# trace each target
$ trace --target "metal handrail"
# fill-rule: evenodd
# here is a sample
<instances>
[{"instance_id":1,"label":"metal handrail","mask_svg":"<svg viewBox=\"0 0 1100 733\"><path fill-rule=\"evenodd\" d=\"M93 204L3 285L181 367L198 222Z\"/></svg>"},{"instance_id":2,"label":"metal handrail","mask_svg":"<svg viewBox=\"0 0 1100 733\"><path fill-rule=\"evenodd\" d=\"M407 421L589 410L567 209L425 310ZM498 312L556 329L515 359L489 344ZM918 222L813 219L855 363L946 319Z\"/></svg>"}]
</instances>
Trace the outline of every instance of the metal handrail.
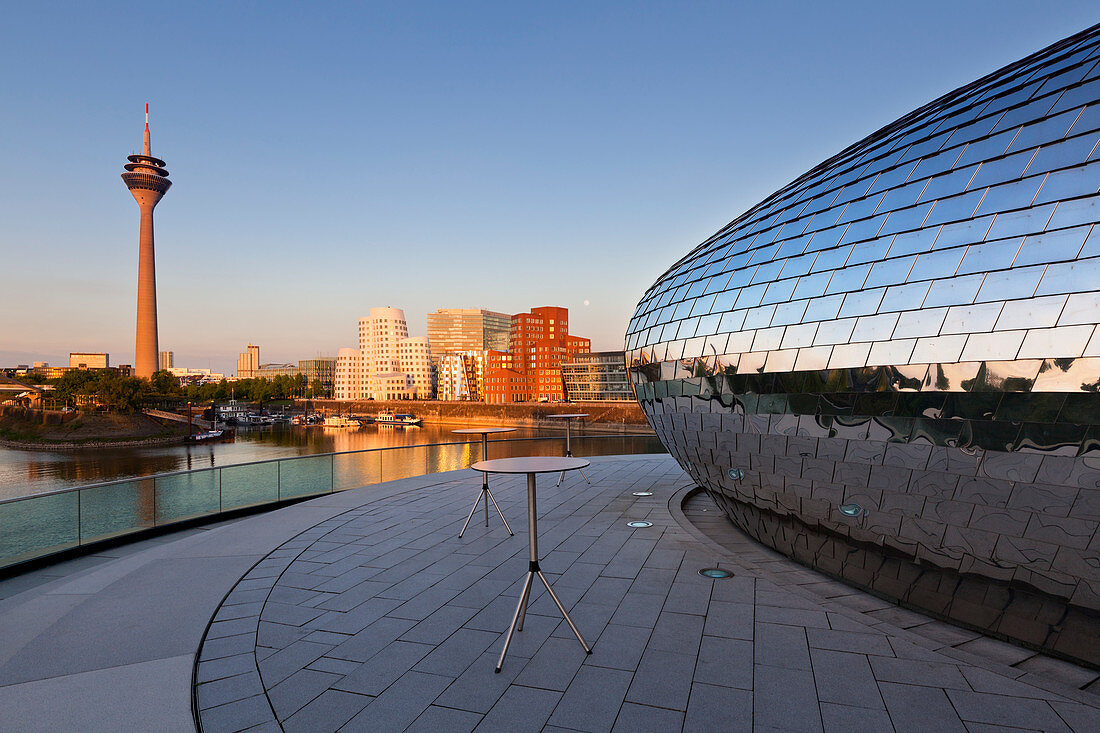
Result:
<instances>
[{"instance_id":1,"label":"metal handrail","mask_svg":"<svg viewBox=\"0 0 1100 733\"><path fill-rule=\"evenodd\" d=\"M309 454L146 475L72 487L0 500L0 517L7 531L0 533L0 570L106 541L187 522L212 519L230 512L249 511L397 479L450 470L447 465L454 457L425 453L423 465L412 459L392 465L387 479L387 464L383 457L396 451L459 447L482 448L479 439ZM643 452L664 451L655 436L614 433L577 436L579 440L616 438L630 441L647 440ZM282 465L305 460L321 463L319 469L309 468L296 477ZM517 444L537 441L556 443L565 436L499 439L491 442ZM337 459L378 453L378 460L339 466ZM172 486L172 481L181 477L208 477L190 485L190 493L182 486ZM250 468L275 464L273 475L257 476ZM226 482L225 471L244 471L240 480ZM110 491L116 487L127 487L129 491ZM441 462L431 469L432 458Z\"/></svg>"},{"instance_id":2,"label":"metal handrail","mask_svg":"<svg viewBox=\"0 0 1100 733\"><path fill-rule=\"evenodd\" d=\"M238 463L230 463L222 465L134 476L109 481L62 488L16 497L0 498L0 505L41 497L54 495L144 480L152 480L187 474L191 474L239 467L298 460L328 456L338 456L429 447L457 445L480 445L480 439L473 440L433 443L424 443L399 446L387 446L352 450L305 454ZM593 438L653 438L651 434L615 433L599 433L572 436L574 440ZM489 439L489 443L515 443L527 441L541 441L566 440L564 436L545 436L503 439Z\"/></svg>"}]
</instances>

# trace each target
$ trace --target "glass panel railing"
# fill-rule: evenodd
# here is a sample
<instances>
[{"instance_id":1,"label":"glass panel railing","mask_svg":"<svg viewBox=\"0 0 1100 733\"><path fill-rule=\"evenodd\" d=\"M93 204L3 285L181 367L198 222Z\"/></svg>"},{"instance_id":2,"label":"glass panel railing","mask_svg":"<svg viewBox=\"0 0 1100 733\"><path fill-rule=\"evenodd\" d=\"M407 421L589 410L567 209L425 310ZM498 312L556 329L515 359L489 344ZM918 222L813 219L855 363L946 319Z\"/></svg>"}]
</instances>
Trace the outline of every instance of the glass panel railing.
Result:
<instances>
[{"instance_id":1,"label":"glass panel railing","mask_svg":"<svg viewBox=\"0 0 1100 733\"><path fill-rule=\"evenodd\" d=\"M279 500L330 493L333 487L333 463L332 456L322 455L290 459L279 462Z\"/></svg>"},{"instance_id":2,"label":"glass panel railing","mask_svg":"<svg viewBox=\"0 0 1100 733\"><path fill-rule=\"evenodd\" d=\"M382 482L434 473L464 469L483 458L480 440L308 456L145 477L0 502L0 568L109 538L223 512L377 484ZM656 436L575 435L571 445L576 456L591 456L666 452ZM555 438L489 440L488 458L564 455L564 435Z\"/></svg>"},{"instance_id":3,"label":"glass panel railing","mask_svg":"<svg viewBox=\"0 0 1100 733\"><path fill-rule=\"evenodd\" d=\"M482 460L481 453L481 442L452 445L434 445L426 447L426 473L439 473L466 468L473 463Z\"/></svg>"},{"instance_id":4,"label":"glass panel railing","mask_svg":"<svg viewBox=\"0 0 1100 733\"><path fill-rule=\"evenodd\" d=\"M576 457L590 457L595 456L663 453L667 451L656 436L618 435L620 436L573 436L571 449Z\"/></svg>"},{"instance_id":5,"label":"glass panel railing","mask_svg":"<svg viewBox=\"0 0 1100 733\"><path fill-rule=\"evenodd\" d=\"M79 523L79 492L72 492L34 496L24 500L0 504L0 567L6 566L76 547L80 544Z\"/></svg>"},{"instance_id":6,"label":"glass panel railing","mask_svg":"<svg viewBox=\"0 0 1100 733\"><path fill-rule=\"evenodd\" d=\"M279 466L277 461L228 466L221 469L221 485L222 511L234 510L279 501Z\"/></svg>"},{"instance_id":7,"label":"glass panel railing","mask_svg":"<svg viewBox=\"0 0 1100 733\"><path fill-rule=\"evenodd\" d=\"M86 544L154 527L156 510L155 503L154 479L151 477L80 489L80 544Z\"/></svg>"},{"instance_id":8,"label":"glass panel railing","mask_svg":"<svg viewBox=\"0 0 1100 733\"><path fill-rule=\"evenodd\" d=\"M381 480L381 468L382 454L386 451L377 450L350 453L333 454L333 491L341 491L367 485L378 484Z\"/></svg>"},{"instance_id":9,"label":"glass panel railing","mask_svg":"<svg viewBox=\"0 0 1100 733\"><path fill-rule=\"evenodd\" d=\"M155 486L156 522L158 526L200 517L217 514L221 510L220 487L221 469L205 469L190 472L154 477Z\"/></svg>"},{"instance_id":10,"label":"glass panel railing","mask_svg":"<svg viewBox=\"0 0 1100 733\"><path fill-rule=\"evenodd\" d=\"M427 467L427 448L422 446L415 446L396 450L384 450L381 461L382 475L382 483L411 477L424 475L428 472Z\"/></svg>"}]
</instances>

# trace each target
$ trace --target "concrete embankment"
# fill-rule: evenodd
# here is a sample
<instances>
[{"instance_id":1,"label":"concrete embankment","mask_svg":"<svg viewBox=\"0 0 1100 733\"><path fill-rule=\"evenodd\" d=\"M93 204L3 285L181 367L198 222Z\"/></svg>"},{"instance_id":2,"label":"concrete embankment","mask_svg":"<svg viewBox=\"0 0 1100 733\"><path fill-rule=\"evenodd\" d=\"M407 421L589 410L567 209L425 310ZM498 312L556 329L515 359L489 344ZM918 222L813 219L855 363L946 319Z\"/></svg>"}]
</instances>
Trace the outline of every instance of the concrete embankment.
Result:
<instances>
[{"instance_id":1,"label":"concrete embankment","mask_svg":"<svg viewBox=\"0 0 1100 733\"><path fill-rule=\"evenodd\" d=\"M531 403L489 404L477 402L409 401L331 401L313 400L312 404L315 410L331 414L373 415L385 410L401 413L411 413L423 419L425 423L438 423L476 425L502 425L543 428L565 428L561 420L549 418L552 414L573 413L588 413L581 423L585 428L634 434L653 434L638 403Z\"/></svg>"}]
</instances>

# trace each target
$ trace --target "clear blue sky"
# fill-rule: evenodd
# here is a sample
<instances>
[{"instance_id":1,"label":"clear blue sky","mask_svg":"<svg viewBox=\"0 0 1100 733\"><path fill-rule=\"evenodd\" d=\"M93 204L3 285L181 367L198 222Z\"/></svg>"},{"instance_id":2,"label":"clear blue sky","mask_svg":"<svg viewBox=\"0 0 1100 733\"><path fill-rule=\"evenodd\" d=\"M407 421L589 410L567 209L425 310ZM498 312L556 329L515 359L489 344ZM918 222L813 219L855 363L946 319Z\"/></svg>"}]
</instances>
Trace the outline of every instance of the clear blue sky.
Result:
<instances>
[{"instance_id":1,"label":"clear blue sky","mask_svg":"<svg viewBox=\"0 0 1100 733\"><path fill-rule=\"evenodd\" d=\"M953 2L385 3L92 3L8 5L0 31L0 366L39 358L61 363L70 351L109 350L113 363L133 363L138 209L119 178L126 155L140 149L143 103L151 104L153 153L166 161L175 185L156 210L160 345L176 352L177 365L230 370L247 341L260 344L262 361L293 361L355 344L357 318L380 304L404 308L414 335L425 333L425 313L440 307L482 307L511 313L546 304L569 307L573 332L592 338L594 349L617 349L636 301L653 280L688 249L795 176L914 107L1100 20L1094 2Z\"/></svg>"}]
</instances>

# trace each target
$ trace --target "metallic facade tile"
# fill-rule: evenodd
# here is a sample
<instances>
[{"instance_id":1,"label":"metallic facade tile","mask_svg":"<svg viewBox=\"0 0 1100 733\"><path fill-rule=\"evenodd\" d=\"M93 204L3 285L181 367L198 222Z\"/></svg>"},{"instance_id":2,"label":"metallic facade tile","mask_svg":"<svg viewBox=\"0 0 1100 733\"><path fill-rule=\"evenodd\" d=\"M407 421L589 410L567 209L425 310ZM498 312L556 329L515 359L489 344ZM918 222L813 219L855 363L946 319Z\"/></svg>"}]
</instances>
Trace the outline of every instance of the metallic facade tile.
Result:
<instances>
[{"instance_id":1,"label":"metallic facade tile","mask_svg":"<svg viewBox=\"0 0 1100 733\"><path fill-rule=\"evenodd\" d=\"M671 267L642 297L627 329L625 351L637 397L654 430L691 477L711 494L734 523L759 540L820 569L937 614L1066 657L1100 666L1100 649L1084 642L1100 615L1100 226L1100 25L1079 34L934 101L822 163L724 227Z\"/></svg>"}]
</instances>

